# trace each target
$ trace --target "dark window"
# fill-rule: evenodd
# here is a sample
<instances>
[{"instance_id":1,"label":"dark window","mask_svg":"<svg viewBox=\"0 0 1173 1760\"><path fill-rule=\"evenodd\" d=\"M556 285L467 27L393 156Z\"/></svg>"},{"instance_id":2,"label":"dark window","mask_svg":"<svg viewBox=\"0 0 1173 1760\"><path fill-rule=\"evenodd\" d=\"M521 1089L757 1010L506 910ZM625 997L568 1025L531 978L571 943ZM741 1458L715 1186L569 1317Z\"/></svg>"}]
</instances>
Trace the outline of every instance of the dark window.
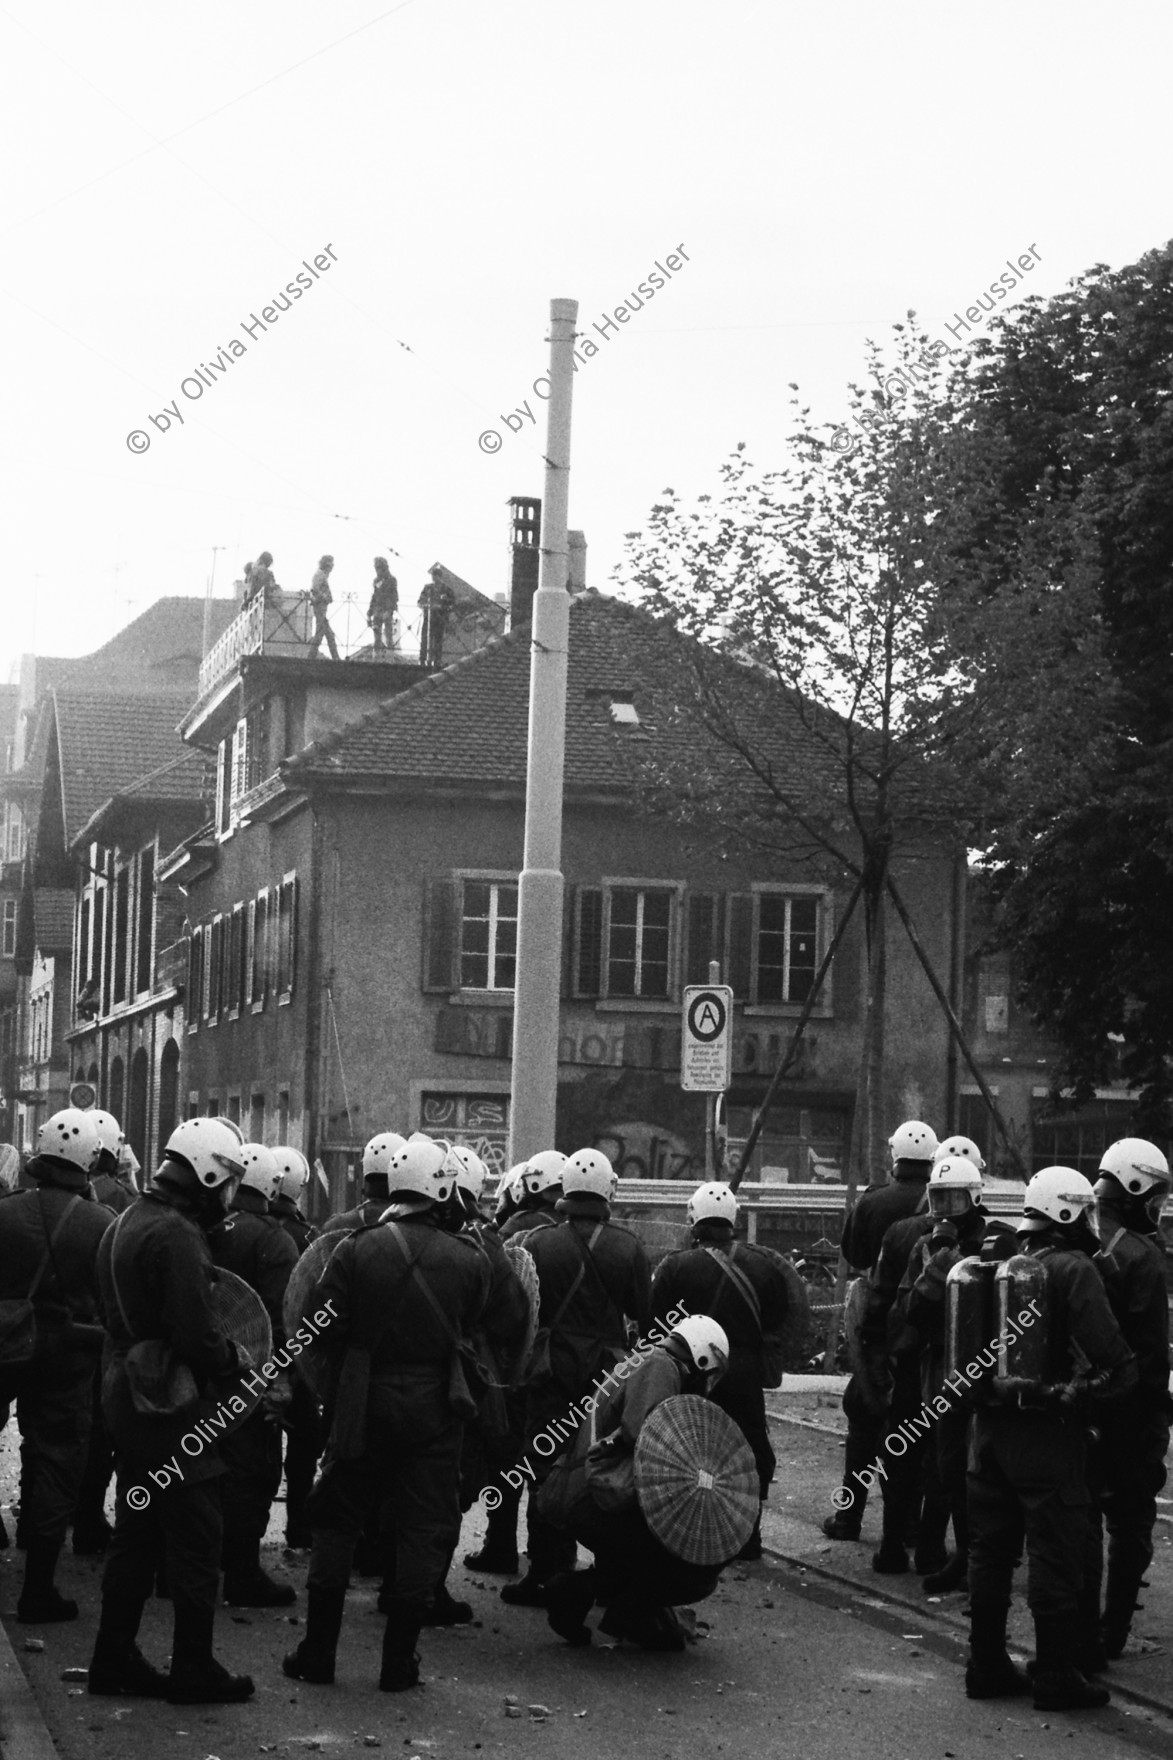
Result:
<instances>
[{"instance_id":1,"label":"dark window","mask_svg":"<svg viewBox=\"0 0 1173 1760\"><path fill-rule=\"evenodd\" d=\"M276 988L279 1000L289 1000L294 988L297 923L297 881L295 875L288 875L281 883L278 902L276 965Z\"/></svg>"},{"instance_id":2,"label":"dark window","mask_svg":"<svg viewBox=\"0 0 1173 1760\"><path fill-rule=\"evenodd\" d=\"M205 930L196 927L189 938L188 957L188 970L186 992L186 1019L189 1032L197 1030L203 1003L204 942Z\"/></svg>"},{"instance_id":3,"label":"dark window","mask_svg":"<svg viewBox=\"0 0 1173 1760\"><path fill-rule=\"evenodd\" d=\"M809 997L818 963L819 898L809 895L790 896L781 893L763 892L758 895L758 919L756 943L756 1002L761 1003L802 1003Z\"/></svg>"},{"instance_id":4,"label":"dark window","mask_svg":"<svg viewBox=\"0 0 1173 1760\"><path fill-rule=\"evenodd\" d=\"M217 1020L221 1010L221 982L223 927L224 919L218 915L212 921L208 934L206 959L207 963L207 1005L205 1011L206 1017L211 1021Z\"/></svg>"},{"instance_id":5,"label":"dark window","mask_svg":"<svg viewBox=\"0 0 1173 1760\"><path fill-rule=\"evenodd\" d=\"M231 914L227 964L228 966L225 997L230 1017L236 1018L241 1011L244 987L244 908L242 904L234 906Z\"/></svg>"},{"instance_id":6,"label":"dark window","mask_svg":"<svg viewBox=\"0 0 1173 1760\"><path fill-rule=\"evenodd\" d=\"M118 872L115 882L113 965L113 1000L117 1002L126 999L129 956L129 869L124 867Z\"/></svg>"},{"instance_id":7,"label":"dark window","mask_svg":"<svg viewBox=\"0 0 1173 1760\"><path fill-rule=\"evenodd\" d=\"M179 1121L178 1115L180 1052L178 1043L173 1039L168 1039L161 1054L159 1076L157 1144L159 1157L162 1158L166 1143Z\"/></svg>"},{"instance_id":8,"label":"dark window","mask_svg":"<svg viewBox=\"0 0 1173 1760\"><path fill-rule=\"evenodd\" d=\"M14 958L16 947L16 934L17 900L13 898L8 898L3 901L2 943L0 950L5 958Z\"/></svg>"},{"instance_id":9,"label":"dark window","mask_svg":"<svg viewBox=\"0 0 1173 1760\"><path fill-rule=\"evenodd\" d=\"M617 887L610 889L607 940L607 995L618 998L667 998L672 992L670 966L673 894L671 889Z\"/></svg>"},{"instance_id":10,"label":"dark window","mask_svg":"<svg viewBox=\"0 0 1173 1760\"><path fill-rule=\"evenodd\" d=\"M269 966L269 894L267 890L262 892L256 897L251 946L251 1000L254 1007L263 1006L268 986Z\"/></svg>"},{"instance_id":11,"label":"dark window","mask_svg":"<svg viewBox=\"0 0 1173 1760\"><path fill-rule=\"evenodd\" d=\"M464 879L463 885L460 956L460 983L462 988L485 989L512 989L515 983L518 915L518 885L513 883Z\"/></svg>"}]
</instances>

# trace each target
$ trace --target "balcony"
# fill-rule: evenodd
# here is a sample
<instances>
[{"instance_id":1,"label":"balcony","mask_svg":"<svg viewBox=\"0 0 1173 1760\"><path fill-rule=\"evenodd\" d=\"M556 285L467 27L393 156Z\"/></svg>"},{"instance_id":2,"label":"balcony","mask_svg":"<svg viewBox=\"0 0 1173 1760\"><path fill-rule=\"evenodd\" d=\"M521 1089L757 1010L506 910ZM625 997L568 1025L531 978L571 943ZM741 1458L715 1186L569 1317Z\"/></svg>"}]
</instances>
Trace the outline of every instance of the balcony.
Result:
<instances>
[{"instance_id":1,"label":"balcony","mask_svg":"<svg viewBox=\"0 0 1173 1760\"><path fill-rule=\"evenodd\" d=\"M258 597L244 607L205 656L200 668L197 701L201 703L234 671L242 656L264 654L293 658L308 657L314 622L308 593L275 591L266 603ZM419 653L404 646L375 654L356 593L337 594L330 608L330 620L342 658L417 665ZM403 636L414 637L414 628L404 628ZM324 658L329 656L324 643L319 651Z\"/></svg>"}]
</instances>

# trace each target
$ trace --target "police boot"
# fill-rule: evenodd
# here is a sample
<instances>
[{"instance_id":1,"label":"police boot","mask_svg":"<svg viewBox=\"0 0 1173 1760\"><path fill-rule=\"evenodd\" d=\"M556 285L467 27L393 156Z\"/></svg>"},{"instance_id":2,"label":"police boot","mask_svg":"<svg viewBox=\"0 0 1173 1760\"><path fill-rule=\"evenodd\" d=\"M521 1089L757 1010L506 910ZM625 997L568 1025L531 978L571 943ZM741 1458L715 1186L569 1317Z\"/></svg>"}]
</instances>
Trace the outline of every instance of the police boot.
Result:
<instances>
[{"instance_id":1,"label":"police boot","mask_svg":"<svg viewBox=\"0 0 1173 1760\"><path fill-rule=\"evenodd\" d=\"M30 1536L27 1548L24 1580L16 1617L20 1623L52 1623L75 1620L78 1616L77 1602L61 1596L53 1581L62 1538L47 1540L40 1536Z\"/></svg>"},{"instance_id":2,"label":"police boot","mask_svg":"<svg viewBox=\"0 0 1173 1760\"><path fill-rule=\"evenodd\" d=\"M1011 1660L1006 1650L1006 1630L1008 1606L1005 1602L987 1603L976 1601L972 1604L970 1620L970 1657L966 1667L965 1684L967 1698L978 1699L1018 1696L1030 1691L1030 1680Z\"/></svg>"},{"instance_id":3,"label":"police boot","mask_svg":"<svg viewBox=\"0 0 1173 1760\"><path fill-rule=\"evenodd\" d=\"M296 1592L292 1585L280 1583L268 1575L261 1565L259 1556L260 1540L256 1537L234 1544L230 1562L226 1549L223 1590L225 1603L230 1606L257 1608L290 1606L296 1601Z\"/></svg>"},{"instance_id":4,"label":"police boot","mask_svg":"<svg viewBox=\"0 0 1173 1760\"><path fill-rule=\"evenodd\" d=\"M592 1643L592 1632L585 1622L595 1600L595 1572L592 1567L586 1570L558 1573L547 1585L548 1606L547 1613L548 1622L553 1631L575 1647L583 1647Z\"/></svg>"},{"instance_id":5,"label":"police boot","mask_svg":"<svg viewBox=\"0 0 1173 1760\"><path fill-rule=\"evenodd\" d=\"M760 1506L759 1512L752 1531L742 1548L736 1555L737 1560L750 1562L762 1559L761 1514Z\"/></svg>"},{"instance_id":6,"label":"police boot","mask_svg":"<svg viewBox=\"0 0 1173 1760\"><path fill-rule=\"evenodd\" d=\"M1065 1614L1053 1615L1035 1614L1036 1660L1033 1675L1035 1709L1046 1711L1095 1709L1105 1706L1111 1701L1107 1688L1089 1682L1076 1666L1072 1659L1078 1648L1078 1625L1074 1616Z\"/></svg>"},{"instance_id":7,"label":"police boot","mask_svg":"<svg viewBox=\"0 0 1173 1760\"><path fill-rule=\"evenodd\" d=\"M466 1569L492 1574L514 1575L518 1569L517 1526L520 1497L520 1491L514 1496L505 1496L500 1506L488 1512L486 1535L480 1551L465 1556L463 1562Z\"/></svg>"},{"instance_id":8,"label":"police boot","mask_svg":"<svg viewBox=\"0 0 1173 1760\"><path fill-rule=\"evenodd\" d=\"M472 1623L474 1612L471 1603L455 1600L444 1583L436 1590L422 1617L422 1625L426 1627L447 1627ZM380 1596L380 1611L389 1612L392 1598L388 1597L385 1607Z\"/></svg>"},{"instance_id":9,"label":"police boot","mask_svg":"<svg viewBox=\"0 0 1173 1760\"><path fill-rule=\"evenodd\" d=\"M282 1667L286 1677L314 1684L334 1684L336 1651L344 1615L345 1588L311 1586L307 1589L307 1615L305 1636L295 1649L284 1657Z\"/></svg>"},{"instance_id":10,"label":"police boot","mask_svg":"<svg viewBox=\"0 0 1173 1760\"><path fill-rule=\"evenodd\" d=\"M396 1692L414 1688L419 1682L420 1659L415 1647L421 1629L423 1610L419 1602L401 1602L395 1604L388 1616L383 1639L379 1687L381 1691Z\"/></svg>"},{"instance_id":11,"label":"police boot","mask_svg":"<svg viewBox=\"0 0 1173 1760\"><path fill-rule=\"evenodd\" d=\"M1122 1656L1129 1637L1133 1615L1137 1608L1136 1595L1141 1584L1134 1578L1124 1580L1118 1570L1114 1572L1109 1562L1101 1629L1104 1658L1115 1661Z\"/></svg>"},{"instance_id":12,"label":"police boot","mask_svg":"<svg viewBox=\"0 0 1173 1760\"><path fill-rule=\"evenodd\" d=\"M538 1576L531 1567L518 1582L505 1585L500 1592L501 1599L511 1605L538 1607L548 1606L547 1597L546 1578Z\"/></svg>"},{"instance_id":13,"label":"police boot","mask_svg":"<svg viewBox=\"0 0 1173 1760\"><path fill-rule=\"evenodd\" d=\"M942 1568L932 1573L925 1575L922 1586L927 1595L940 1595L966 1586L968 1574L968 1552L957 1551L950 1556Z\"/></svg>"},{"instance_id":14,"label":"police boot","mask_svg":"<svg viewBox=\"0 0 1173 1760\"><path fill-rule=\"evenodd\" d=\"M183 1603L175 1606L173 1650L166 1692L168 1702L180 1704L240 1702L252 1696L255 1684L248 1675L232 1675L212 1655L214 1608Z\"/></svg>"},{"instance_id":15,"label":"police boot","mask_svg":"<svg viewBox=\"0 0 1173 1760\"><path fill-rule=\"evenodd\" d=\"M88 1672L88 1690L91 1695L163 1698L167 1694L168 1677L149 1663L143 1656L136 1642L142 1611L141 1601L106 1595L103 1599L100 1623Z\"/></svg>"}]
</instances>

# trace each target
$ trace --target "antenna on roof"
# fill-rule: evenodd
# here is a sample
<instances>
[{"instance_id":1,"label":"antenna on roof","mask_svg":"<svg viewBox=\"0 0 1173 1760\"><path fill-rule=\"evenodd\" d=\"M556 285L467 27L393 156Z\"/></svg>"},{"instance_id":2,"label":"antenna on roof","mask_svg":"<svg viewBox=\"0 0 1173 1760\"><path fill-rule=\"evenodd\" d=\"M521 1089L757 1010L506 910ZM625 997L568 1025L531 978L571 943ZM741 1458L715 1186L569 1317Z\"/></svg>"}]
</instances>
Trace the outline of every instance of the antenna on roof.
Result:
<instances>
[{"instance_id":1,"label":"antenna on roof","mask_svg":"<svg viewBox=\"0 0 1173 1760\"><path fill-rule=\"evenodd\" d=\"M223 545L213 545L212 550L212 564L206 589L203 618L202 647L202 655L206 657L210 646L211 626L211 608L213 595L217 553L227 547Z\"/></svg>"}]
</instances>

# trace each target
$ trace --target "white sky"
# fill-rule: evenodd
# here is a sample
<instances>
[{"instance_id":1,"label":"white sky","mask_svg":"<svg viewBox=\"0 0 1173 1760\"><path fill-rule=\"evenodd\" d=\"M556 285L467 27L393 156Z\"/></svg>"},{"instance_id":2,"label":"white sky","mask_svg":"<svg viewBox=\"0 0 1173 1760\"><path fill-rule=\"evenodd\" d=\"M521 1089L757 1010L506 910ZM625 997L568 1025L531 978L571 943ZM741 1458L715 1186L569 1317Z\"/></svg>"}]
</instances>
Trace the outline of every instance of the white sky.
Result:
<instances>
[{"instance_id":1,"label":"white sky","mask_svg":"<svg viewBox=\"0 0 1173 1760\"><path fill-rule=\"evenodd\" d=\"M545 410L529 388L545 367L549 299L577 297L586 333L680 243L689 262L575 377L570 523L587 532L590 584L602 586L665 485L691 495L715 488L718 466L740 439L763 466L782 462L791 379L829 421L841 414L868 335L882 339L911 306L932 334L1034 244L1042 260L1022 289L1051 295L1092 263L1125 264L1170 236L1169 75L1173 12L1163 1L991 0L963 7L940 0L599 0L573 10L526 0L282 0L281 6L185 0L0 0L0 55L5 70L0 305L6 329L3 426L7 561L0 677L19 652L86 653L162 593L203 593L215 545L218 591L266 546L283 587L305 588L321 551L335 554L334 592L367 598L375 553L387 552L409 603L438 559L490 594L507 586L507 497L541 493ZM338 264L255 341L239 327L330 243ZM235 336L247 349L196 403L179 382ZM500 421L526 399L543 426L515 436ZM161 433L146 419L175 401L186 421ZM126 447L132 429L152 435L141 457ZM491 457L476 442L488 427L503 435Z\"/></svg>"}]
</instances>

